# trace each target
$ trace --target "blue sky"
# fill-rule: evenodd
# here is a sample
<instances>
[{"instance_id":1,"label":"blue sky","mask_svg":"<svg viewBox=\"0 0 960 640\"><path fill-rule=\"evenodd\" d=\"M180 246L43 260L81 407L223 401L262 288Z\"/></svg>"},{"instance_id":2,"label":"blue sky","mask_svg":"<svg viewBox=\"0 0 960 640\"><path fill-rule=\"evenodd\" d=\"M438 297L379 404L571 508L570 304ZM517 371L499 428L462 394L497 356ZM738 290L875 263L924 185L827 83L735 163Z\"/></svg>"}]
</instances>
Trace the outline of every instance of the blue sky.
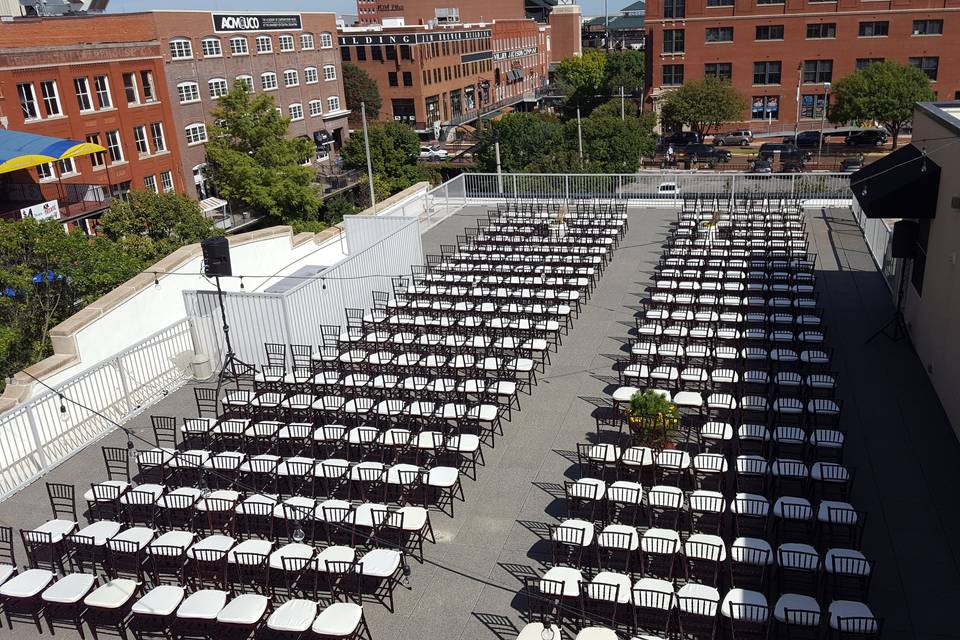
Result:
<instances>
[{"instance_id":1,"label":"blue sky","mask_svg":"<svg viewBox=\"0 0 960 640\"><path fill-rule=\"evenodd\" d=\"M252 0L110 0L109 12L129 12L156 9L182 9L228 11L261 11L266 8L262 1ZM343 13L356 14L356 4L354 0L325 0L309 4L298 0L272 0L269 4L269 11L333 11L339 14ZM585 15L601 15L603 11L603 0L582 0L580 4ZM631 0L608 0L610 13L615 14L618 9L629 4ZM476 2L483 0L465 0Z\"/></svg>"}]
</instances>

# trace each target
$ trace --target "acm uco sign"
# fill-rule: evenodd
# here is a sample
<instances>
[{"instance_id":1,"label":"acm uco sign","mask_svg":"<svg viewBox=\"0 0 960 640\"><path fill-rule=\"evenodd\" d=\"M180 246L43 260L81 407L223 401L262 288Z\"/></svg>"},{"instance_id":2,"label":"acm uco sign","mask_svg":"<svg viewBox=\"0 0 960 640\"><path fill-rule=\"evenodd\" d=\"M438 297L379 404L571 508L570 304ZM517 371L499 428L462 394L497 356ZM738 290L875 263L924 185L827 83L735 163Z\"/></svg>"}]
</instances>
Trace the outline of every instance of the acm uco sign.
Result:
<instances>
[{"instance_id":1,"label":"acm uco sign","mask_svg":"<svg viewBox=\"0 0 960 640\"><path fill-rule=\"evenodd\" d=\"M212 13L214 32L221 32L271 31L302 30L302 22L300 14L254 14L232 13Z\"/></svg>"}]
</instances>

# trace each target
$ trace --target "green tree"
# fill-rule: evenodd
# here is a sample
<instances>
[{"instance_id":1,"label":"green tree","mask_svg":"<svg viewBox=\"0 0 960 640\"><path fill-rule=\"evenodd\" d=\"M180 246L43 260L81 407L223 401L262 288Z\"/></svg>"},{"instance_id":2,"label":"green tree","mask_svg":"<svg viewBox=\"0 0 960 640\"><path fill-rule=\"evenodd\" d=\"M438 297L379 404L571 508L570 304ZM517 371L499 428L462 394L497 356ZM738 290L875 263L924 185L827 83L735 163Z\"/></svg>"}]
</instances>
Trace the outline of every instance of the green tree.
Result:
<instances>
[{"instance_id":1,"label":"green tree","mask_svg":"<svg viewBox=\"0 0 960 640\"><path fill-rule=\"evenodd\" d=\"M474 153L474 160L479 171L496 172L495 142L499 140L500 148L501 167L503 172L518 172L526 170L527 166L534 162L539 161L562 145L563 137L563 125L554 117L539 113L527 113L514 112L505 115L479 132L479 143Z\"/></svg>"},{"instance_id":2,"label":"green tree","mask_svg":"<svg viewBox=\"0 0 960 640\"><path fill-rule=\"evenodd\" d=\"M832 88L832 103L828 109L828 118L833 123L875 121L885 127L892 137L892 147L897 148L899 132L912 118L916 102L935 100L935 96L928 77L917 68L888 60L871 64L840 79Z\"/></svg>"},{"instance_id":3,"label":"green tree","mask_svg":"<svg viewBox=\"0 0 960 640\"><path fill-rule=\"evenodd\" d=\"M295 220L317 220L322 202L314 185L315 169L303 164L317 152L313 142L304 138L287 136L290 121L276 112L273 98L265 93L250 94L244 83L235 83L229 93L219 99L217 108L213 110L207 152L211 177L222 197L237 201L284 222Z\"/></svg>"},{"instance_id":4,"label":"green tree","mask_svg":"<svg viewBox=\"0 0 960 640\"><path fill-rule=\"evenodd\" d=\"M415 131L407 125L396 122L376 122L368 125L368 133L372 168L374 176L375 192L378 202L426 178L426 174L418 163L420 141ZM362 132L356 132L341 149L341 156L346 167L366 171L367 165Z\"/></svg>"},{"instance_id":5,"label":"green tree","mask_svg":"<svg viewBox=\"0 0 960 640\"><path fill-rule=\"evenodd\" d=\"M619 113L613 115L595 110L592 115L581 121L584 159L604 173L632 173L638 169L641 155L650 156L654 150L655 144L652 116L620 118ZM578 150L577 125L576 120L569 120L565 126L565 136L567 147L570 151Z\"/></svg>"},{"instance_id":6,"label":"green tree","mask_svg":"<svg viewBox=\"0 0 960 640\"><path fill-rule=\"evenodd\" d=\"M556 74L558 83L563 89L566 94L566 106L569 112L579 108L584 117L597 105L605 100L603 94L607 93L607 56L602 51L595 49L586 49L582 55L566 58L559 63Z\"/></svg>"},{"instance_id":7,"label":"green tree","mask_svg":"<svg viewBox=\"0 0 960 640\"><path fill-rule=\"evenodd\" d=\"M145 262L153 262L167 255L180 246L198 242L212 235L219 234L210 220L203 215L197 202L182 194L164 193L155 193L151 191L132 191L125 200L115 199L101 220L101 232L108 238L119 243L125 250L132 253Z\"/></svg>"},{"instance_id":8,"label":"green tree","mask_svg":"<svg viewBox=\"0 0 960 640\"><path fill-rule=\"evenodd\" d=\"M605 67L606 84L607 92L612 95L619 95L621 86L627 98L642 91L644 86L645 72L645 60L643 52L630 49L614 51L608 52Z\"/></svg>"},{"instance_id":9,"label":"green tree","mask_svg":"<svg viewBox=\"0 0 960 640\"><path fill-rule=\"evenodd\" d=\"M375 120L378 116L382 105L382 99L376 83L367 72L355 65L348 63L342 63L342 72L346 107L352 111L349 118L351 124L356 126L361 123L361 103L365 103L366 115L369 121Z\"/></svg>"},{"instance_id":10,"label":"green tree","mask_svg":"<svg viewBox=\"0 0 960 640\"><path fill-rule=\"evenodd\" d=\"M745 100L730 82L711 76L688 82L678 89L672 91L664 98L661 114L662 123L666 128L685 125L702 136L707 135L724 123L741 119L747 105Z\"/></svg>"}]
</instances>

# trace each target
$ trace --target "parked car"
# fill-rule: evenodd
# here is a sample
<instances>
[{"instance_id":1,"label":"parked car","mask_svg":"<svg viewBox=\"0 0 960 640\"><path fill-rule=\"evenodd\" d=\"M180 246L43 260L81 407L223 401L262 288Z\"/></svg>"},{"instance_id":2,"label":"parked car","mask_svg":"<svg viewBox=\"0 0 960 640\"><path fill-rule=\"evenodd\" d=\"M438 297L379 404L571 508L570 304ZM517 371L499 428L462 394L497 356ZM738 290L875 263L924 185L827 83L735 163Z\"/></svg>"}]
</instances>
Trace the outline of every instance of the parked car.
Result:
<instances>
[{"instance_id":1,"label":"parked car","mask_svg":"<svg viewBox=\"0 0 960 640\"><path fill-rule=\"evenodd\" d=\"M804 167L804 163L794 159L782 161L780 169L782 173L798 173L802 172Z\"/></svg>"},{"instance_id":2,"label":"parked car","mask_svg":"<svg viewBox=\"0 0 960 640\"><path fill-rule=\"evenodd\" d=\"M434 145L435 146L421 146L419 157L421 160L440 161L448 159L448 153L446 150Z\"/></svg>"},{"instance_id":3,"label":"parked car","mask_svg":"<svg viewBox=\"0 0 960 640\"><path fill-rule=\"evenodd\" d=\"M758 149L757 159L771 162L784 161L794 160L802 162L806 160L806 156L793 144L779 143L765 143Z\"/></svg>"},{"instance_id":4,"label":"parked car","mask_svg":"<svg viewBox=\"0 0 960 640\"><path fill-rule=\"evenodd\" d=\"M685 157L693 162L714 160L720 162L727 162L731 159L732 155L730 151L723 149L719 149L711 145L700 143L690 144L682 148L682 152Z\"/></svg>"},{"instance_id":5,"label":"parked car","mask_svg":"<svg viewBox=\"0 0 960 640\"><path fill-rule=\"evenodd\" d=\"M665 182L658 185L657 190L657 195L661 197L680 197L681 189L679 185L673 182Z\"/></svg>"},{"instance_id":6,"label":"parked car","mask_svg":"<svg viewBox=\"0 0 960 640\"><path fill-rule=\"evenodd\" d=\"M820 144L821 132L819 131L805 131L793 136L787 136L782 140L786 144L792 144L799 148L815 148Z\"/></svg>"},{"instance_id":7,"label":"parked car","mask_svg":"<svg viewBox=\"0 0 960 640\"><path fill-rule=\"evenodd\" d=\"M736 130L721 134L718 134L713 137L713 144L718 146L725 145L733 145L748 146L753 140L753 135L751 131L747 130Z\"/></svg>"},{"instance_id":8,"label":"parked car","mask_svg":"<svg viewBox=\"0 0 960 640\"><path fill-rule=\"evenodd\" d=\"M847 135L844 141L849 146L881 146L887 142L887 132L880 129L868 129L866 130L854 131Z\"/></svg>"},{"instance_id":9,"label":"parked car","mask_svg":"<svg viewBox=\"0 0 960 640\"><path fill-rule=\"evenodd\" d=\"M764 160L755 160L751 165L749 171L750 173L761 174L768 174L772 173L772 166L770 161Z\"/></svg>"},{"instance_id":10,"label":"parked car","mask_svg":"<svg viewBox=\"0 0 960 640\"><path fill-rule=\"evenodd\" d=\"M683 131L664 136L661 141L661 144L665 147L671 145L675 147L684 147L690 144L696 144L702 142L701 138L696 132L690 131Z\"/></svg>"},{"instance_id":11,"label":"parked car","mask_svg":"<svg viewBox=\"0 0 960 640\"><path fill-rule=\"evenodd\" d=\"M852 173L863 168L863 161L858 158L845 158L840 165L840 171L846 173Z\"/></svg>"}]
</instances>

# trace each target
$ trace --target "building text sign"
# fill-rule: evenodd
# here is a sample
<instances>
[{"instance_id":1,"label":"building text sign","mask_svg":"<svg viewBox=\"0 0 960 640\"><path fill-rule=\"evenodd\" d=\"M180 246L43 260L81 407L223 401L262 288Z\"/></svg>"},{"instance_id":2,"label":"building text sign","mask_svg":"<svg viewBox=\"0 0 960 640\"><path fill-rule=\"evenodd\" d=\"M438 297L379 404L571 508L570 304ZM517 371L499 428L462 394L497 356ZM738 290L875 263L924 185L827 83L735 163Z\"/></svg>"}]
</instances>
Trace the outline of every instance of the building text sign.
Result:
<instances>
[{"instance_id":1,"label":"building text sign","mask_svg":"<svg viewBox=\"0 0 960 640\"><path fill-rule=\"evenodd\" d=\"M411 33L379 33L348 35L341 35L338 39L340 46L354 46L404 44L410 45L426 43L474 40L490 38L492 34L491 30L476 30L472 31L463 31Z\"/></svg>"},{"instance_id":2,"label":"building text sign","mask_svg":"<svg viewBox=\"0 0 960 640\"><path fill-rule=\"evenodd\" d=\"M20 209L21 217L23 219L30 217L39 221L57 219L60 217L59 203L58 200L51 200Z\"/></svg>"},{"instance_id":3,"label":"building text sign","mask_svg":"<svg viewBox=\"0 0 960 640\"><path fill-rule=\"evenodd\" d=\"M302 22L300 14L256 14L234 13L212 13L214 32L268 31L302 30Z\"/></svg>"},{"instance_id":4,"label":"building text sign","mask_svg":"<svg viewBox=\"0 0 960 640\"><path fill-rule=\"evenodd\" d=\"M514 50L493 52L489 51L484 51L465 54L461 55L460 61L465 64L467 63L485 60L501 61L518 59L523 57L537 54L538 47L529 47L527 48Z\"/></svg>"}]
</instances>

